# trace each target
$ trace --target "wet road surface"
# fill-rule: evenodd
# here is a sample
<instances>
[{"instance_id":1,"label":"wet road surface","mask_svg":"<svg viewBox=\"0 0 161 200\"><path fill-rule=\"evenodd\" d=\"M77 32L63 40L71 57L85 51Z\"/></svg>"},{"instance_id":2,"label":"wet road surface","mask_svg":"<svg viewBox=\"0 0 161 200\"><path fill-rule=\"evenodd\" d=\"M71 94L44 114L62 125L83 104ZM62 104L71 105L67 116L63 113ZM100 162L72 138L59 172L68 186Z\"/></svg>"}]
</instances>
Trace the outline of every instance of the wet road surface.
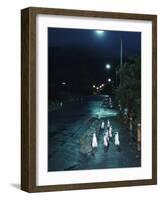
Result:
<instances>
[{"instance_id":1,"label":"wet road surface","mask_svg":"<svg viewBox=\"0 0 161 200\"><path fill-rule=\"evenodd\" d=\"M79 101L66 106L60 110L54 111L49 112L49 117L48 126L49 130L48 139L48 171L78 170L89 169L117 168L130 167L140 167L141 165L140 153L137 152L136 142L132 140L128 131L124 124L119 120L118 116L118 111L114 109L105 109L100 107L105 96L92 96L86 98L80 103ZM97 126L98 130L97 133L98 145L98 149L90 151L90 153L81 153L81 144L80 140L91 128L94 120L98 120ZM104 130L99 129L102 120L107 121L107 119L111 121L113 136L116 131L120 132L119 133L120 139L120 146L116 147L114 143L114 136L110 141L108 150L104 148L103 141ZM92 138L88 137L91 141L90 146L92 142Z\"/></svg>"}]
</instances>

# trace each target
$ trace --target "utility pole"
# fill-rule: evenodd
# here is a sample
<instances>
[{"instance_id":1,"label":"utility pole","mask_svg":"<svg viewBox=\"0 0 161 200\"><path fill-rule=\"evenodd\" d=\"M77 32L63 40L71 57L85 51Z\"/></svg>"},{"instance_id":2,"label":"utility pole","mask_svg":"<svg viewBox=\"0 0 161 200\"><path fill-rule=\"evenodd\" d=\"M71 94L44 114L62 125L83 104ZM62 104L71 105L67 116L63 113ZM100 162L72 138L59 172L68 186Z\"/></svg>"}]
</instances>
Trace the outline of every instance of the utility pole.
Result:
<instances>
[{"instance_id":1,"label":"utility pole","mask_svg":"<svg viewBox=\"0 0 161 200\"><path fill-rule=\"evenodd\" d=\"M120 51L120 66L122 66L123 62L123 49L122 40L121 38Z\"/></svg>"},{"instance_id":2,"label":"utility pole","mask_svg":"<svg viewBox=\"0 0 161 200\"><path fill-rule=\"evenodd\" d=\"M122 68L123 60L123 49L122 40L121 38L120 45L120 70ZM122 81L121 72L120 75L120 87L122 85Z\"/></svg>"}]
</instances>

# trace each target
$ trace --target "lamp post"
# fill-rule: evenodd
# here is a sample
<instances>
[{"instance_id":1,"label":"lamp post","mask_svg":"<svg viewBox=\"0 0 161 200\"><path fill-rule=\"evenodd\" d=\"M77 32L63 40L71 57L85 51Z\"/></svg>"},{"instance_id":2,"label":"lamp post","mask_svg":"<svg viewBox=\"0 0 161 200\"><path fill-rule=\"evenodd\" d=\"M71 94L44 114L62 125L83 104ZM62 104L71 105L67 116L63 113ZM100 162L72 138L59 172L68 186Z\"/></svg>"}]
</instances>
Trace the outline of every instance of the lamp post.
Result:
<instances>
[{"instance_id":1,"label":"lamp post","mask_svg":"<svg viewBox=\"0 0 161 200\"><path fill-rule=\"evenodd\" d=\"M123 62L123 47L122 40L121 38L120 45L120 70L122 68ZM122 86L122 77L120 72L120 86Z\"/></svg>"},{"instance_id":2,"label":"lamp post","mask_svg":"<svg viewBox=\"0 0 161 200\"><path fill-rule=\"evenodd\" d=\"M111 82L111 78L108 78L108 82L110 83Z\"/></svg>"},{"instance_id":3,"label":"lamp post","mask_svg":"<svg viewBox=\"0 0 161 200\"><path fill-rule=\"evenodd\" d=\"M111 65L110 64L106 64L105 68L106 66L106 69L110 69L111 67Z\"/></svg>"},{"instance_id":4,"label":"lamp post","mask_svg":"<svg viewBox=\"0 0 161 200\"><path fill-rule=\"evenodd\" d=\"M105 67L107 70L110 70L111 66L110 64L106 64ZM107 84L109 82L107 78L106 81ZM107 72L107 74L108 74L108 73Z\"/></svg>"}]
</instances>

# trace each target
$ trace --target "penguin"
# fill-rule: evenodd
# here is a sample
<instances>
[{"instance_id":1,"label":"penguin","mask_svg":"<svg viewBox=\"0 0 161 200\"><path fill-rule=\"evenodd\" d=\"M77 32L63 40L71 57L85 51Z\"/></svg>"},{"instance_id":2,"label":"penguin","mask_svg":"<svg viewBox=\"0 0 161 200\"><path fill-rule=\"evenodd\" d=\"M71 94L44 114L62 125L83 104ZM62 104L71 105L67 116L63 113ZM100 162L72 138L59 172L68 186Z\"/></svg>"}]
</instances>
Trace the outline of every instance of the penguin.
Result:
<instances>
[{"instance_id":1,"label":"penguin","mask_svg":"<svg viewBox=\"0 0 161 200\"><path fill-rule=\"evenodd\" d=\"M108 119L107 123L107 127L109 130L110 125L110 121Z\"/></svg>"},{"instance_id":2,"label":"penguin","mask_svg":"<svg viewBox=\"0 0 161 200\"><path fill-rule=\"evenodd\" d=\"M105 123L103 120L101 124L101 129L104 129Z\"/></svg>"},{"instance_id":3,"label":"penguin","mask_svg":"<svg viewBox=\"0 0 161 200\"><path fill-rule=\"evenodd\" d=\"M92 142L92 148L97 148L98 147L97 136L96 138L96 133L93 133Z\"/></svg>"},{"instance_id":4,"label":"penguin","mask_svg":"<svg viewBox=\"0 0 161 200\"><path fill-rule=\"evenodd\" d=\"M103 138L104 147L107 148L109 145L108 136L105 134Z\"/></svg>"},{"instance_id":5,"label":"penguin","mask_svg":"<svg viewBox=\"0 0 161 200\"><path fill-rule=\"evenodd\" d=\"M115 144L116 146L120 146L119 134L120 133L116 132L115 137Z\"/></svg>"},{"instance_id":6,"label":"penguin","mask_svg":"<svg viewBox=\"0 0 161 200\"><path fill-rule=\"evenodd\" d=\"M109 129L109 138L112 138L112 126L110 126Z\"/></svg>"}]
</instances>

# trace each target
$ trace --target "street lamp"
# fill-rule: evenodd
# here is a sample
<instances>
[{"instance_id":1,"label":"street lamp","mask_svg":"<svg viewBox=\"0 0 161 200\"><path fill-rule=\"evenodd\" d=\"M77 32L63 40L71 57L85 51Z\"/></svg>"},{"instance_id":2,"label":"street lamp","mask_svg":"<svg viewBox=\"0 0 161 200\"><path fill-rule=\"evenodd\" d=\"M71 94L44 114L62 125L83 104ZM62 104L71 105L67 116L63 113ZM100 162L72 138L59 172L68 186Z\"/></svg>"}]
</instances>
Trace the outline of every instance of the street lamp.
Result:
<instances>
[{"instance_id":1,"label":"street lamp","mask_svg":"<svg viewBox=\"0 0 161 200\"><path fill-rule=\"evenodd\" d=\"M108 82L111 82L111 78L108 78Z\"/></svg>"},{"instance_id":2,"label":"street lamp","mask_svg":"<svg viewBox=\"0 0 161 200\"><path fill-rule=\"evenodd\" d=\"M106 64L106 69L110 69L111 67L111 65L110 64Z\"/></svg>"},{"instance_id":3,"label":"street lamp","mask_svg":"<svg viewBox=\"0 0 161 200\"><path fill-rule=\"evenodd\" d=\"M93 84L93 88L96 88L95 84L94 86Z\"/></svg>"},{"instance_id":4,"label":"street lamp","mask_svg":"<svg viewBox=\"0 0 161 200\"><path fill-rule=\"evenodd\" d=\"M66 85L66 82L64 82L60 83L64 86Z\"/></svg>"}]
</instances>

